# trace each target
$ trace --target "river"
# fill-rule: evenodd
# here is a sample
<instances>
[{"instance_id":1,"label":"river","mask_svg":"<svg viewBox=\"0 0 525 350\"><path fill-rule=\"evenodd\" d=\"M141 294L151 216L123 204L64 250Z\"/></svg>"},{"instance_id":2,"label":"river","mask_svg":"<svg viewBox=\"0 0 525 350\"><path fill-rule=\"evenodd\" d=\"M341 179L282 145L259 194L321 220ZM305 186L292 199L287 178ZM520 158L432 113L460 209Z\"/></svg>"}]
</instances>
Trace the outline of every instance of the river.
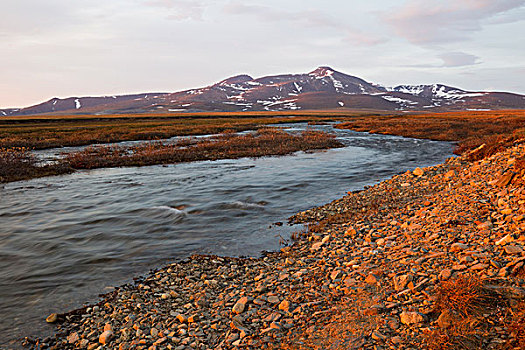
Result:
<instances>
[{"instance_id":1,"label":"river","mask_svg":"<svg viewBox=\"0 0 525 350\"><path fill-rule=\"evenodd\" d=\"M279 250L280 241L289 239L291 233L302 228L286 226L287 218L297 212L342 197L347 191L356 190L416 167L440 163L452 155L452 143L353 132L334 129L329 124L313 128L336 133L344 148L312 152L300 152L290 156L196 162L163 166L101 169L7 184L0 188L0 335L0 346L15 347L14 341L24 336L44 336L51 333L54 327L45 323L45 317L52 312L65 312L97 300L98 294L111 291L113 286L131 282L133 277L146 274L150 269L188 256L193 253L208 253L232 256L259 256L262 250ZM289 130L302 130L306 124L283 126ZM60 153L60 150L49 150L46 154ZM283 227L271 224L284 221Z\"/></svg>"}]
</instances>

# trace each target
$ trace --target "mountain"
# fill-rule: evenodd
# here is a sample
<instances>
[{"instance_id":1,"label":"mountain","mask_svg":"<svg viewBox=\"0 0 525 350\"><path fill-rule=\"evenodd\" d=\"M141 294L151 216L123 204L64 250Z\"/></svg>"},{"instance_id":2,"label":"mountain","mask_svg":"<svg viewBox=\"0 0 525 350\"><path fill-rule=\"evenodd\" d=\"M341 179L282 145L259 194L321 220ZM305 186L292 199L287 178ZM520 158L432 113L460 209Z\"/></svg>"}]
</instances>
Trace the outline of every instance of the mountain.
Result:
<instances>
[{"instance_id":1,"label":"mountain","mask_svg":"<svg viewBox=\"0 0 525 350\"><path fill-rule=\"evenodd\" d=\"M329 67L320 67L309 73L268 76L255 79L248 75L238 75L206 87L171 93L155 93L115 96L93 97L75 97L64 99L54 98L46 102L26 108L0 110L0 116L64 113L71 114L100 114L222 111L226 112L337 109L343 108L394 111L433 111L438 112L459 110L525 109L525 96L506 92L472 92L440 84L424 85L401 85L393 87L385 87L368 82L360 78L339 72Z\"/></svg>"}]
</instances>

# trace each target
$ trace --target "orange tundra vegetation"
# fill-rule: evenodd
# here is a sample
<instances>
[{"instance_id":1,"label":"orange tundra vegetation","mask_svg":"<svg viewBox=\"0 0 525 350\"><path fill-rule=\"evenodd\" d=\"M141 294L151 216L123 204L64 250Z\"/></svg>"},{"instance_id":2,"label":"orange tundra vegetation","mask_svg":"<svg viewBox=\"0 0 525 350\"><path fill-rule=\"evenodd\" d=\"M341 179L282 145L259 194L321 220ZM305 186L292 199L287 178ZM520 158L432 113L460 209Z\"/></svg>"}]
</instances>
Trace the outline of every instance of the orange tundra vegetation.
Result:
<instances>
[{"instance_id":1,"label":"orange tundra vegetation","mask_svg":"<svg viewBox=\"0 0 525 350\"><path fill-rule=\"evenodd\" d=\"M71 154L66 158L66 162L74 169L88 169L106 167L129 166L138 166L206 160L229 159L244 157L257 157L271 155L283 155L302 150L323 149L343 146L332 135L315 131L306 131L295 135L287 133L281 130L269 129L259 129L256 133L244 135L222 134L212 139L197 141L186 139L174 144L157 142L130 147L106 146L90 147L83 151Z\"/></svg>"},{"instance_id":2,"label":"orange tundra vegetation","mask_svg":"<svg viewBox=\"0 0 525 350\"><path fill-rule=\"evenodd\" d=\"M18 148L0 148L0 183L14 181L24 180L32 178L53 175L63 174L72 172L72 170L67 163L39 166L35 158L27 148L22 147Z\"/></svg>"},{"instance_id":3,"label":"orange tundra vegetation","mask_svg":"<svg viewBox=\"0 0 525 350\"><path fill-rule=\"evenodd\" d=\"M516 141L525 137L525 110L507 110L505 111L469 111L432 114L379 116L370 117L364 116L356 117L351 121L340 124L339 128L373 133L394 135L443 141L458 141L455 154L460 154L484 145L481 150L472 154L470 160L478 160L502 150L511 145Z\"/></svg>"},{"instance_id":4,"label":"orange tundra vegetation","mask_svg":"<svg viewBox=\"0 0 525 350\"><path fill-rule=\"evenodd\" d=\"M42 149L69 146L76 146L137 140L157 140L180 136L215 134L228 131L240 131L253 130L271 124L348 120L348 116L331 116L307 115L303 116L257 115L232 115L214 114L197 116L187 115L171 115L165 116L151 115L117 116L113 115L95 116L44 116L0 118L0 147L26 147L34 149Z\"/></svg>"}]
</instances>

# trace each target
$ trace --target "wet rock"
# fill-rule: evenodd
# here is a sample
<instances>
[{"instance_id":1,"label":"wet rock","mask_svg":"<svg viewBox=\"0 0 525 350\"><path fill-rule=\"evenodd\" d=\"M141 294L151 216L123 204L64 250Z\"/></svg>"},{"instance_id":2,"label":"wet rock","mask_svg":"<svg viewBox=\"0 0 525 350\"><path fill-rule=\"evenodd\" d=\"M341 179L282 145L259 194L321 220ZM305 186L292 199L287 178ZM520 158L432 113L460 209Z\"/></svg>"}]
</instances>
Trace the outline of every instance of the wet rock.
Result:
<instances>
[{"instance_id":1,"label":"wet rock","mask_svg":"<svg viewBox=\"0 0 525 350\"><path fill-rule=\"evenodd\" d=\"M46 322L49 323L54 323L58 321L58 314L52 314L48 316L47 315Z\"/></svg>"}]
</instances>

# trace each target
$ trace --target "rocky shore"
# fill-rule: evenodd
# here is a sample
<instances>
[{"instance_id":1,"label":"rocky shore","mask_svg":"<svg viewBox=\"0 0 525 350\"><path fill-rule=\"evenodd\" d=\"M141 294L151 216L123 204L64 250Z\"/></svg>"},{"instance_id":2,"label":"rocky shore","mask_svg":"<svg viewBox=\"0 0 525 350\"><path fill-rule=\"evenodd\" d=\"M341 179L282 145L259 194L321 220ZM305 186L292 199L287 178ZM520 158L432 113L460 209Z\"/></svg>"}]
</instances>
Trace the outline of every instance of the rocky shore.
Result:
<instances>
[{"instance_id":1,"label":"rocky shore","mask_svg":"<svg viewBox=\"0 0 525 350\"><path fill-rule=\"evenodd\" d=\"M50 315L47 321L57 323L57 335L46 339L25 339L27 348L76 349L422 349L519 349L525 346L525 313L522 302L525 298L525 144L518 144L481 161L467 163L466 156L450 159L444 164L408 172L325 205L295 215L291 221L309 223L309 230L297 233L295 244L257 259L245 259L210 256L195 256L153 272L133 285L125 286L108 295L98 304L68 313Z\"/></svg>"}]
</instances>

